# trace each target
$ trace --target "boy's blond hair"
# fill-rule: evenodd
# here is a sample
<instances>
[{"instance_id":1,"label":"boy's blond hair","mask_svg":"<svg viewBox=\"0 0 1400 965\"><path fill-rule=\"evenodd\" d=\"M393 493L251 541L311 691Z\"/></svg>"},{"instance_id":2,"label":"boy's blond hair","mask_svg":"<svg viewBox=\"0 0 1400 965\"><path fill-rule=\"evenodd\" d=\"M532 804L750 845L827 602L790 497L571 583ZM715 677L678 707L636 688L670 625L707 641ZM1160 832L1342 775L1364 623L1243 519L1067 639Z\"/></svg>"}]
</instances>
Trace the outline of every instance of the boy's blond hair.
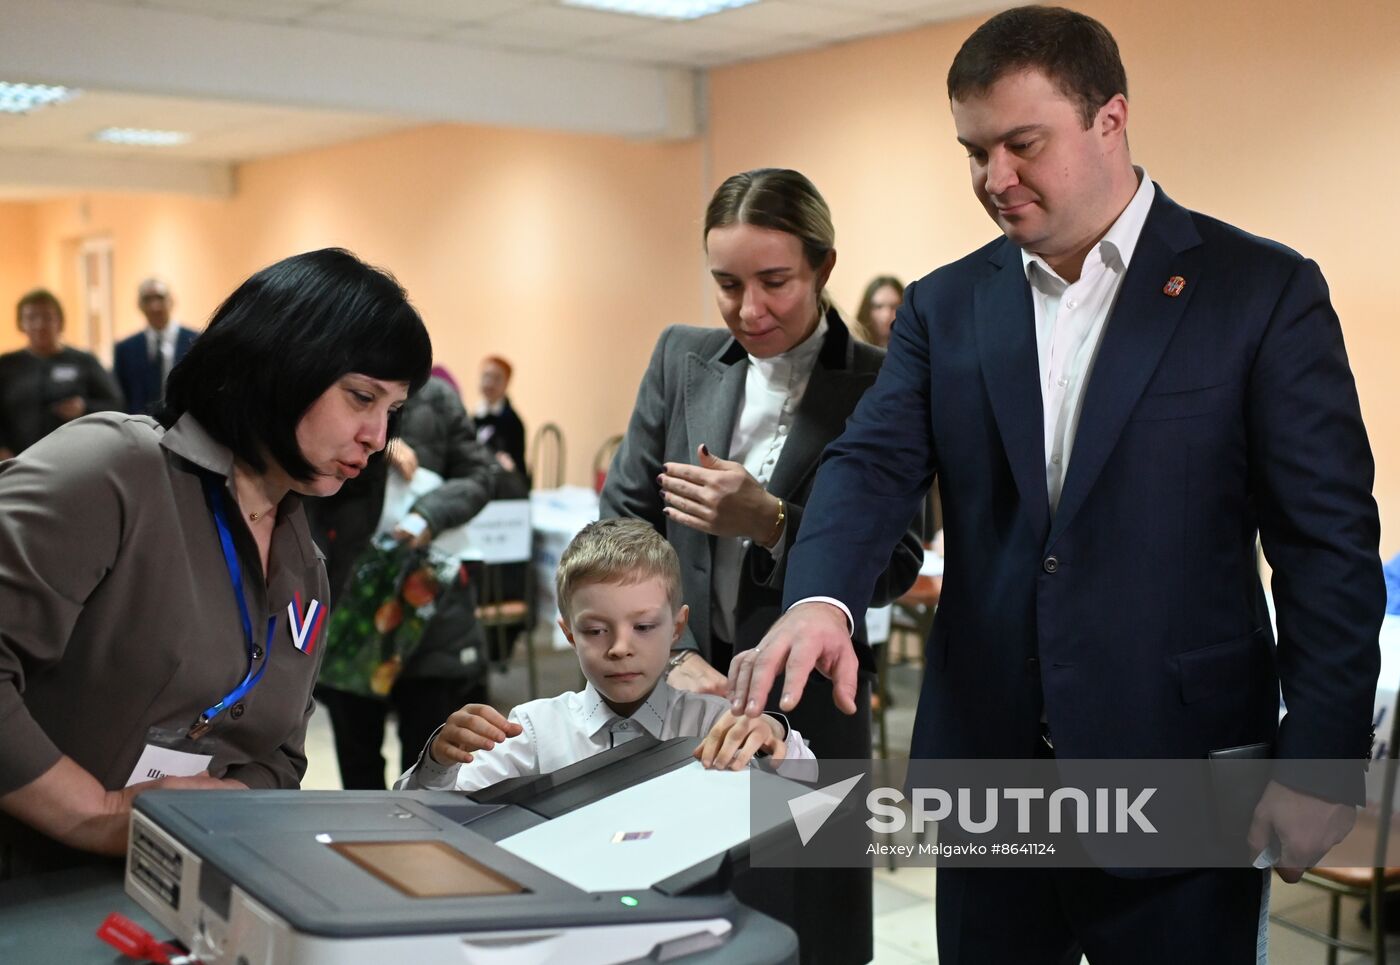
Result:
<instances>
[{"instance_id":1,"label":"boy's blond hair","mask_svg":"<svg viewBox=\"0 0 1400 965\"><path fill-rule=\"evenodd\" d=\"M571 623L573 596L581 586L596 583L634 584L653 577L663 580L673 611L678 610L681 602L681 579L679 559L673 547L649 524L637 519L611 518L590 523L573 538L561 556L556 575L556 597L561 617L567 623Z\"/></svg>"}]
</instances>

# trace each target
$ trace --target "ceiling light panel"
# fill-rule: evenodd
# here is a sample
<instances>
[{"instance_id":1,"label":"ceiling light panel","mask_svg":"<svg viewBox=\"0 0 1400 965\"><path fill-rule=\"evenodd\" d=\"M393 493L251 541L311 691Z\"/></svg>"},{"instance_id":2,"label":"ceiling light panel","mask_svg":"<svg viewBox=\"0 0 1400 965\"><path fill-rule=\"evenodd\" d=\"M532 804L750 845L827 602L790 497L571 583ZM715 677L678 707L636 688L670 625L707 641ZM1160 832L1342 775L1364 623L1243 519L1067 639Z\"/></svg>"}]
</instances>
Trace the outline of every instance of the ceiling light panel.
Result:
<instances>
[{"instance_id":1,"label":"ceiling light panel","mask_svg":"<svg viewBox=\"0 0 1400 965\"><path fill-rule=\"evenodd\" d=\"M186 132L137 128L119 128L113 127L100 130L91 136L94 141L111 144L146 147L173 147L188 143L192 136Z\"/></svg>"},{"instance_id":2,"label":"ceiling light panel","mask_svg":"<svg viewBox=\"0 0 1400 965\"><path fill-rule=\"evenodd\" d=\"M70 99L79 92L60 86L0 82L0 113L23 114L48 105L62 102Z\"/></svg>"},{"instance_id":3,"label":"ceiling light panel","mask_svg":"<svg viewBox=\"0 0 1400 965\"><path fill-rule=\"evenodd\" d=\"M563 5L666 20L694 20L723 11L747 6L759 0L559 0Z\"/></svg>"}]
</instances>

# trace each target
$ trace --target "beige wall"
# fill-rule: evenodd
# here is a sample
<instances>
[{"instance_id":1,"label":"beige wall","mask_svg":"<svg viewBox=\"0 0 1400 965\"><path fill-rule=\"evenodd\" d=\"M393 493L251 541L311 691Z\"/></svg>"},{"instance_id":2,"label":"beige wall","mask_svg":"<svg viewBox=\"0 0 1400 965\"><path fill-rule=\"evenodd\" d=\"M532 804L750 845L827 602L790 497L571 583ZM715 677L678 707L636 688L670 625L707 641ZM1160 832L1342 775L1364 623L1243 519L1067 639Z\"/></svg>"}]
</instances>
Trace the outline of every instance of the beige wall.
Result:
<instances>
[{"instance_id":1,"label":"beige wall","mask_svg":"<svg viewBox=\"0 0 1400 965\"><path fill-rule=\"evenodd\" d=\"M531 427L549 418L563 425L570 450L569 480L587 482L592 452L605 437L624 428L641 370L657 333L668 322L716 324L696 235L707 192L729 173L761 165L795 166L811 175L835 211L840 258L831 285L838 302L851 309L866 278L887 271L912 279L990 239L995 230L971 197L963 154L955 143L943 87L947 64L977 18L711 72L710 130L704 141L659 145L581 136L442 126L242 166L234 201L206 201L150 195L99 195L0 208L0 310L33 278L71 296L70 253L83 236L114 238L119 333L140 328L132 297L139 278L153 271L171 277L184 319L200 325L222 296L256 267L292 252L329 244L344 245L398 273L426 317L440 358L469 384L480 355L499 351L517 364L513 395ZM1321 8L1308 0L1180 0L1168 11L1156 0L1087 0L1078 6L1105 21L1119 39L1129 71L1133 154L1176 200L1297 248L1320 261L1343 321L1376 454L1385 554L1400 551L1400 398L1388 231L1400 221L1400 197L1390 185L1400 130L1400 5L1345 0ZM13 328L0 323L0 347Z\"/></svg>"},{"instance_id":2,"label":"beige wall","mask_svg":"<svg viewBox=\"0 0 1400 965\"><path fill-rule=\"evenodd\" d=\"M1350 0L1320 7L1309 0L1180 0L1168 6L1147 0L1086 0L1073 6L1102 20L1117 37L1130 78L1130 139L1135 158L1173 199L1300 250L1322 265L1343 325L1377 462L1376 496L1381 508L1385 556L1400 551L1400 332L1397 326L1391 229L1400 223L1400 194L1391 188L1400 138L1400 5ZM970 194L964 151L957 145L947 107L945 72L957 47L983 16L882 38L715 71L711 78L712 180L759 165L794 166L811 176L832 205L838 236L838 263L831 286L838 302L853 310L865 280L891 271L908 281L986 242L997 231Z\"/></svg>"},{"instance_id":3,"label":"beige wall","mask_svg":"<svg viewBox=\"0 0 1400 965\"><path fill-rule=\"evenodd\" d=\"M78 240L99 234L113 238L118 335L138 331L143 323L135 306L135 286L150 272L170 279L185 323L201 327L222 298L255 269L294 252L337 244L395 272L431 327L437 359L457 375L469 401L475 398L475 368L484 353L502 354L516 365L511 394L531 430L549 419L564 429L571 482L589 481L592 455L604 438L625 428L639 374L663 325L678 320L695 321L702 293L695 223L702 181L699 143L648 145L610 138L440 126L245 165L239 170L237 197L229 202L154 195L91 195L34 204L38 277L73 300L70 257Z\"/></svg>"},{"instance_id":4,"label":"beige wall","mask_svg":"<svg viewBox=\"0 0 1400 965\"><path fill-rule=\"evenodd\" d=\"M0 352L7 351L22 345L24 341L15 324L14 306L20 297L36 284L38 247L36 243L34 221L34 206L29 203L0 203Z\"/></svg>"}]
</instances>

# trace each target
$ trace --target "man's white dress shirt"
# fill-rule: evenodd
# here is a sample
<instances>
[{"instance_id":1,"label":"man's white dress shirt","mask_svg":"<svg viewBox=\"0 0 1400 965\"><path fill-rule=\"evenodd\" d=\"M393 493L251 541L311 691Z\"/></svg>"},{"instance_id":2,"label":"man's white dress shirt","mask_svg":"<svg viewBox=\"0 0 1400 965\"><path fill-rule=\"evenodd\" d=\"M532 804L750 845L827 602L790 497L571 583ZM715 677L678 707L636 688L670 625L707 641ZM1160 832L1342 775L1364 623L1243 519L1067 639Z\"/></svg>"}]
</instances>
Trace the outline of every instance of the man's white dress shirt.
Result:
<instances>
[{"instance_id":1,"label":"man's white dress shirt","mask_svg":"<svg viewBox=\"0 0 1400 965\"><path fill-rule=\"evenodd\" d=\"M581 691L530 701L514 708L507 719L522 725L522 733L497 744L491 751L476 751L468 764L439 765L424 748L417 763L396 781L395 789L434 789L479 790L510 778L551 772L646 734L663 741L682 736L704 737L729 706L725 698L673 689L662 678L644 703L629 717L619 717L590 683ZM785 746L787 759L815 759L798 732L789 728Z\"/></svg>"},{"instance_id":2,"label":"man's white dress shirt","mask_svg":"<svg viewBox=\"0 0 1400 965\"><path fill-rule=\"evenodd\" d=\"M1052 516L1057 507L1068 468L1084 396L1106 325L1156 193L1151 180L1141 168L1135 168L1141 181L1131 201L1102 238L1086 255L1078 281L1067 283L1038 255L1022 250L1023 266L1032 292L1043 409L1047 489Z\"/></svg>"}]
</instances>

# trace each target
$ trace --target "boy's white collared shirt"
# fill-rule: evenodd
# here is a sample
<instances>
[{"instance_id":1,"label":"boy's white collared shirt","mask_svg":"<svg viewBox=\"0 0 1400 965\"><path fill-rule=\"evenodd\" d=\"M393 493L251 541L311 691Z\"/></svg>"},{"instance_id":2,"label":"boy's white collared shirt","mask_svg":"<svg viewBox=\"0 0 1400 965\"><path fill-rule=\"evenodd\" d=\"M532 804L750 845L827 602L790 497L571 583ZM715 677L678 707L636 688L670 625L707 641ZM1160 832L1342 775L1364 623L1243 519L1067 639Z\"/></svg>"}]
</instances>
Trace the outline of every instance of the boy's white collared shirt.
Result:
<instances>
[{"instance_id":1,"label":"boy's white collared shirt","mask_svg":"<svg viewBox=\"0 0 1400 965\"><path fill-rule=\"evenodd\" d=\"M530 701L515 708L507 719L522 725L522 734L497 744L492 750L476 752L472 763L446 766L437 764L424 747L417 763L396 781L395 789L434 789L479 790L507 779L527 775L549 773L645 734L662 741L682 736L703 737L728 708L728 702L719 696L676 690L662 680L631 717L620 717L611 709L591 683L581 691ZM813 759L799 732L790 729L785 743L788 759Z\"/></svg>"}]
</instances>

